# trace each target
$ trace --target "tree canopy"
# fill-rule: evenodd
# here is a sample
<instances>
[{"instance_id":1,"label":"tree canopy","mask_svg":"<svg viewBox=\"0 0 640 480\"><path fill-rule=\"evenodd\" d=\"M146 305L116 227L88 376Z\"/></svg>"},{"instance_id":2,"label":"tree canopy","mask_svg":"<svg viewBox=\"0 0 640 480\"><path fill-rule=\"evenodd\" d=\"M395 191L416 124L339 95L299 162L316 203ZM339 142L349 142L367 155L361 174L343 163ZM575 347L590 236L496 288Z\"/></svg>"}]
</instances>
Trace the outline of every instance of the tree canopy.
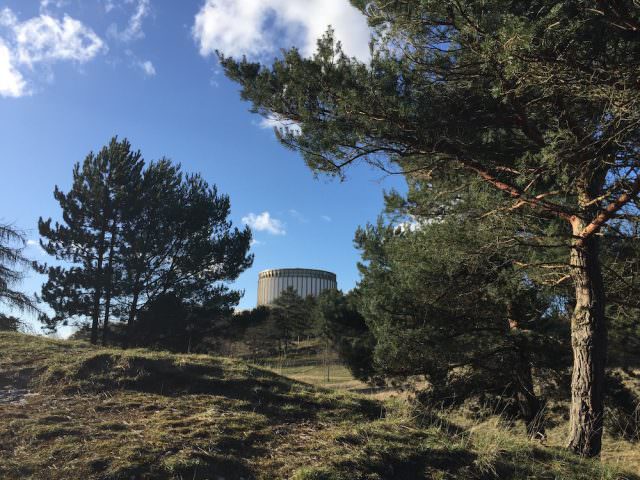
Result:
<instances>
[{"instance_id":1,"label":"tree canopy","mask_svg":"<svg viewBox=\"0 0 640 480\"><path fill-rule=\"evenodd\" d=\"M16 286L24 279L24 271L33 268L32 262L25 257L23 252L26 245L26 240L24 236L21 232L10 225L6 224L0 224L0 304L11 309L16 309L20 311L27 311L32 313L39 312L35 299L16 289Z\"/></svg>"},{"instance_id":2,"label":"tree canopy","mask_svg":"<svg viewBox=\"0 0 640 480\"><path fill-rule=\"evenodd\" d=\"M163 159L145 165L141 153L132 151L129 141L115 138L96 154L90 153L83 162L74 167L72 188L66 194L56 187L54 194L62 210L62 222L53 224L51 219L40 219L39 226L43 248L63 264L54 266L41 265L41 272L48 274L48 281L43 285L42 296L55 312L54 317L44 319L52 328L73 318L83 319L91 318L91 341L97 343L99 327L102 323L104 343L111 317L126 322L128 334L124 337L126 342L134 336L134 325L139 313L148 308L159 308L153 303L170 297L178 298L183 307L191 310L203 306L226 310L238 303L242 292L232 290L226 285L252 264L253 256L249 254L251 233L248 227L240 231L229 222L230 200L198 175L184 175L180 166Z\"/></svg>"},{"instance_id":3,"label":"tree canopy","mask_svg":"<svg viewBox=\"0 0 640 480\"><path fill-rule=\"evenodd\" d=\"M640 149L638 63L640 56L640 11L632 0L610 1L428 1L389 2L356 0L351 2L366 15L373 30L371 61L366 64L345 56L330 31L319 43L316 55L304 59L296 49L288 51L269 68L249 61L220 57L227 75L242 85L241 97L252 102L254 111L266 116L275 115L298 123L299 129L281 129L278 134L283 144L300 152L313 170L341 176L353 162L365 161L389 172L432 180L438 189L442 180L465 182L469 179L485 183L501 193L501 204L490 213L505 216L525 211L533 222L563 223L562 229L550 236L543 230L534 240L567 248L575 299L571 341L574 359L569 448L584 456L598 455L601 447L605 361L607 346L605 294L599 255L601 233L629 234L624 222L636 220L639 187Z\"/></svg>"}]
</instances>

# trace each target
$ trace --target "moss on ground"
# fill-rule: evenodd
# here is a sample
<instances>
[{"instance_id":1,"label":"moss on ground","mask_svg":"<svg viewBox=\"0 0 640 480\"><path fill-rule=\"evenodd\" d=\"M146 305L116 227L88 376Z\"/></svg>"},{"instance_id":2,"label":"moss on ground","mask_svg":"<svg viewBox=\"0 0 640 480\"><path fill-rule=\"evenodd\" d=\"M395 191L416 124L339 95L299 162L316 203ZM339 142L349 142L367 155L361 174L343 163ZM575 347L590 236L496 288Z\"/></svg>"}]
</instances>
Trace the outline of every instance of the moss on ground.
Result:
<instances>
[{"instance_id":1,"label":"moss on ground","mask_svg":"<svg viewBox=\"0 0 640 480\"><path fill-rule=\"evenodd\" d=\"M0 394L0 479L270 479L291 478L299 480L416 479L530 478L559 479L612 479L635 478L629 473L589 460L580 460L562 451L530 443L506 430L492 429L494 437L484 435L482 429L463 429L440 418L417 416L405 405L376 402L365 397L316 388L234 360L200 355L176 355L150 351L95 348L80 342L59 341L17 334L0 333L0 388L21 392L12 396Z\"/></svg>"}]
</instances>

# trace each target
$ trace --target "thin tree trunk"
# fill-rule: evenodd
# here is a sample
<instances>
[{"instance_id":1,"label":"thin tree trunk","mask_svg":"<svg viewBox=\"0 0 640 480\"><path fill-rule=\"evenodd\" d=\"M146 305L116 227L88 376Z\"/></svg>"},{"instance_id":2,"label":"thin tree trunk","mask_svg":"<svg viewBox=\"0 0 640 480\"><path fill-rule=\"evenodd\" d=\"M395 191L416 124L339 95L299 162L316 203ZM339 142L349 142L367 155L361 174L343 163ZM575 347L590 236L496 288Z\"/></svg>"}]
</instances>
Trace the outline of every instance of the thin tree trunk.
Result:
<instances>
[{"instance_id":1,"label":"thin tree trunk","mask_svg":"<svg viewBox=\"0 0 640 480\"><path fill-rule=\"evenodd\" d=\"M102 341L102 345L105 346L107 345L108 330L109 318L110 314L111 292L111 288L108 288L106 295L105 304L105 309L103 322Z\"/></svg>"},{"instance_id":2,"label":"thin tree trunk","mask_svg":"<svg viewBox=\"0 0 640 480\"><path fill-rule=\"evenodd\" d=\"M586 238L580 238L580 234L584 229L586 222L576 217L572 223L573 237L570 264L575 287L575 308L571 324L571 332L573 356L573 367L571 388L572 392L570 411L570 422L568 447L576 453L583 456L592 457L599 455L601 448L603 421L603 404L607 340L607 331L605 321L605 296L599 256L599 241L597 235Z\"/></svg>"},{"instance_id":3,"label":"thin tree trunk","mask_svg":"<svg viewBox=\"0 0 640 480\"><path fill-rule=\"evenodd\" d=\"M137 315L137 306L139 297L140 289L138 284L139 282L139 277L138 277L135 284L133 296L128 318L126 332L123 344L124 348L128 348L133 337L133 327L136 315Z\"/></svg>"},{"instance_id":4,"label":"thin tree trunk","mask_svg":"<svg viewBox=\"0 0 640 480\"><path fill-rule=\"evenodd\" d=\"M542 405L534 390L532 371L531 367L525 354L524 358L519 358L519 363L516 369L517 393L517 398L521 417L525 423L527 431L527 435L532 439L544 440L546 437L542 407Z\"/></svg>"},{"instance_id":5,"label":"thin tree trunk","mask_svg":"<svg viewBox=\"0 0 640 480\"><path fill-rule=\"evenodd\" d=\"M113 287L112 283L113 279L113 257L114 253L116 236L115 232L116 228L116 220L114 219L110 234L111 234L108 258L107 271L106 293L104 319L103 323L102 342L103 346L107 345L108 328L110 313L110 305L112 297Z\"/></svg>"},{"instance_id":6,"label":"thin tree trunk","mask_svg":"<svg viewBox=\"0 0 640 480\"><path fill-rule=\"evenodd\" d=\"M546 438L542 408L542 404L534 391L533 376L527 340L524 336L525 334L520 327L519 321L513 316L513 306L509 303L507 310L509 328L517 335L515 344L517 349L516 353L514 369L515 397L519 410L520 416L525 423L529 438L542 440Z\"/></svg>"},{"instance_id":7,"label":"thin tree trunk","mask_svg":"<svg viewBox=\"0 0 640 480\"><path fill-rule=\"evenodd\" d=\"M96 272L96 283L94 295L94 302L92 314L91 341L92 344L97 344L98 338L99 317L100 307L100 302L102 294L102 277L104 254L104 243L105 231L103 229L100 235L98 257Z\"/></svg>"}]
</instances>

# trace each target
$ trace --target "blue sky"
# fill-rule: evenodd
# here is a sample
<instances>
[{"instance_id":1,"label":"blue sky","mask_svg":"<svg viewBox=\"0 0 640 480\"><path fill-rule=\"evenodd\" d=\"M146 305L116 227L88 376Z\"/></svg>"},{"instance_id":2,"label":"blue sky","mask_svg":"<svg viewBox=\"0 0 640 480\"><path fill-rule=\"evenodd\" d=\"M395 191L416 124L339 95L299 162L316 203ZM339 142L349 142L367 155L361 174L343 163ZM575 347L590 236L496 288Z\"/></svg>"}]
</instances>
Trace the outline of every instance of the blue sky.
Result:
<instances>
[{"instance_id":1,"label":"blue sky","mask_svg":"<svg viewBox=\"0 0 640 480\"><path fill-rule=\"evenodd\" d=\"M247 291L239 306L247 308L255 306L258 271L268 268L289 267L321 268L336 272L340 289L351 289L357 280L358 253L351 243L356 226L375 220L382 208L382 189L404 188L402 181L361 166L351 171L345 183L325 178L315 179L298 155L281 147L263 119L248 112L249 105L239 100L238 87L223 76L212 53L217 48L234 55L246 54L253 58L269 61L281 48L296 45L306 54L313 52L314 40L331 23L350 54L366 60L368 39L364 19L343 0L96 0L0 0L0 158L2 176L0 219L24 230L31 241L37 240L36 222L39 216L58 218L60 213L52 194L54 184L68 190L73 165L114 136L127 137L148 161L164 156L182 164L185 171L198 172L232 198L232 219L237 226L247 222L254 226L254 266L240 277L234 287ZM28 292L38 291L42 278L32 273L21 288ZM37 245L30 245L26 252L32 259L45 260Z\"/></svg>"}]
</instances>

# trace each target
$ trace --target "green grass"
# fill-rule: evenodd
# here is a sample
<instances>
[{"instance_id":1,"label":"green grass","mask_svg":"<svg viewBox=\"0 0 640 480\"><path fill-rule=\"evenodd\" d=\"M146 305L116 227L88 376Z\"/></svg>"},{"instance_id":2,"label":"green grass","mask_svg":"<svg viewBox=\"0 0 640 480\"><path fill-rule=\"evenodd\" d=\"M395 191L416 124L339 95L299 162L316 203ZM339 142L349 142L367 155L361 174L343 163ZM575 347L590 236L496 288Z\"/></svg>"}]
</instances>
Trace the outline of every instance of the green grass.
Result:
<instances>
[{"instance_id":1,"label":"green grass","mask_svg":"<svg viewBox=\"0 0 640 480\"><path fill-rule=\"evenodd\" d=\"M439 416L415 412L408 402L398 399L384 403L359 395L318 388L239 361L202 355L177 355L148 351L93 348L83 343L52 340L18 334L0 333L0 418L0 479L278 479L282 478L327 480L524 478L565 479L610 479L637 478L620 468L589 460L580 460L559 449L532 444L508 428L463 428Z\"/></svg>"},{"instance_id":2,"label":"green grass","mask_svg":"<svg viewBox=\"0 0 640 480\"><path fill-rule=\"evenodd\" d=\"M260 358L253 358L255 364L292 379L318 386L341 390L357 392L369 388L367 384L355 379L347 367L341 362L336 353L332 351L325 354L318 341L311 340L300 342L300 346L293 344L287 357L267 356Z\"/></svg>"}]
</instances>

